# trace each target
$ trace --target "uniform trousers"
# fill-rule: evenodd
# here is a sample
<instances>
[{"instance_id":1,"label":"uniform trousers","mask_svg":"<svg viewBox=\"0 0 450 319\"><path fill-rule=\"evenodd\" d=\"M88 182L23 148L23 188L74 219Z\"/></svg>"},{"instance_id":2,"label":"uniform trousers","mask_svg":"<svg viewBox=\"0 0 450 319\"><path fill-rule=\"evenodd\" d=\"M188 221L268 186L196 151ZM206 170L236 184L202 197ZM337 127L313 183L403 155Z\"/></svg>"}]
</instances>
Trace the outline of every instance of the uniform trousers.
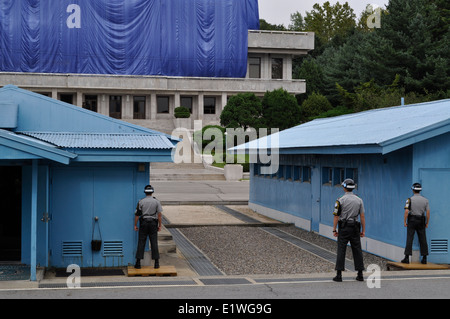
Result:
<instances>
[{"instance_id":1,"label":"uniform trousers","mask_svg":"<svg viewBox=\"0 0 450 319\"><path fill-rule=\"evenodd\" d=\"M363 271L364 269L363 257L362 253L360 235L359 223L354 223L352 224L339 227L337 244L338 244L337 251L337 258L335 270L344 271L345 269L345 261L346 249L349 241L351 246L354 262L354 266L356 271Z\"/></svg>"},{"instance_id":2,"label":"uniform trousers","mask_svg":"<svg viewBox=\"0 0 450 319\"><path fill-rule=\"evenodd\" d=\"M153 218L145 220L141 218L140 221L139 231L138 244L136 255L136 259L144 259L144 252L146 244L147 238L148 236L150 239L150 246L153 260L160 258L159 253L157 238L158 234L158 220Z\"/></svg>"},{"instance_id":3,"label":"uniform trousers","mask_svg":"<svg viewBox=\"0 0 450 319\"><path fill-rule=\"evenodd\" d=\"M408 216L407 233L407 238L405 250L404 254L409 256L412 255L412 248L415 232L417 232L420 246L420 250L421 256L428 256L428 248L426 236L426 229L423 217Z\"/></svg>"}]
</instances>

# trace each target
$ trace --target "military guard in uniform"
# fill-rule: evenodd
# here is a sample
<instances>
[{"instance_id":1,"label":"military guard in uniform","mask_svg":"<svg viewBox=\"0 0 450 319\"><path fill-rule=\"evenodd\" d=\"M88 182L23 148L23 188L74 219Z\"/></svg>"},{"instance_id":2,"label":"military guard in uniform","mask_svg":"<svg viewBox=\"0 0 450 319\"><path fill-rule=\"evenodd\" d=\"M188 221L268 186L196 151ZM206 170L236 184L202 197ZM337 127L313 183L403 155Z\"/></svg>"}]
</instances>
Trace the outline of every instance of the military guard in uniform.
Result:
<instances>
[{"instance_id":1,"label":"military guard in uniform","mask_svg":"<svg viewBox=\"0 0 450 319\"><path fill-rule=\"evenodd\" d=\"M334 236L337 237L337 258L335 270L337 271L337 275L332 279L337 282L342 282L342 271L345 270L345 257L347 244L350 242L353 255L355 270L359 271L356 280L364 282L363 274L364 266L361 245L361 238L365 236L365 220L363 200L354 194L353 191L355 188L355 182L351 179L346 179L342 184L345 194L336 201L333 213L334 214L333 229ZM360 220L358 222L358 215Z\"/></svg>"},{"instance_id":2,"label":"military guard in uniform","mask_svg":"<svg viewBox=\"0 0 450 319\"><path fill-rule=\"evenodd\" d=\"M404 222L404 226L407 227L407 238L405 250L405 258L400 262L409 264L409 258L412 254L412 246L415 233L417 231L420 247L420 251L422 258L421 264L426 264L427 262L428 248L426 236L426 227L427 229L430 218L430 214L429 201L420 194L422 187L420 183L414 183L412 187L413 192L413 196L407 199L405 207Z\"/></svg>"},{"instance_id":3,"label":"military guard in uniform","mask_svg":"<svg viewBox=\"0 0 450 319\"><path fill-rule=\"evenodd\" d=\"M137 205L135 213L135 218L134 227L135 231L139 231L138 244L136 255L136 261L135 268L137 269L141 268L140 260L144 258L144 253L147 237L150 237L150 242L152 257L155 261L154 266L155 269L159 268L159 252L157 238L157 234L161 229L161 217L162 207L159 201L154 196L153 198L154 189L151 185L147 185L144 190L146 197L140 200ZM139 220L139 228L136 226Z\"/></svg>"}]
</instances>

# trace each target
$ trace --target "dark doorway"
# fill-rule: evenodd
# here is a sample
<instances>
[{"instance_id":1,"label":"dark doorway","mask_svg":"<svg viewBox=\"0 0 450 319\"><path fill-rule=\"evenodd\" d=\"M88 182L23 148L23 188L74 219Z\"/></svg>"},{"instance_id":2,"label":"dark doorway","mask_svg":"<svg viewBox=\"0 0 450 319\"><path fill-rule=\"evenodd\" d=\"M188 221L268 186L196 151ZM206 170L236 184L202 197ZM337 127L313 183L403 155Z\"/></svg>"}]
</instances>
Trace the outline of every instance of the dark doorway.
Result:
<instances>
[{"instance_id":1,"label":"dark doorway","mask_svg":"<svg viewBox=\"0 0 450 319\"><path fill-rule=\"evenodd\" d=\"M22 195L22 167L10 167L0 166L0 251L0 261L21 261L21 219L22 211L21 207Z\"/></svg>"}]
</instances>

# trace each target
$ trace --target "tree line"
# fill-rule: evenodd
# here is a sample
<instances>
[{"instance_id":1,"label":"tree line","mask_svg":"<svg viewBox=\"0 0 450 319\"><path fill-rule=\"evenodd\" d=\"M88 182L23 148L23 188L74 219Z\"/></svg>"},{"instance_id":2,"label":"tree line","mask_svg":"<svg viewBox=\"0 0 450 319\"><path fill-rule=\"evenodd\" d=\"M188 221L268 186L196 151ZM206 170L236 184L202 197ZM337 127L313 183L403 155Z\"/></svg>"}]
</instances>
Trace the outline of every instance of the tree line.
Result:
<instances>
[{"instance_id":1,"label":"tree line","mask_svg":"<svg viewBox=\"0 0 450 319\"><path fill-rule=\"evenodd\" d=\"M400 105L402 97L407 104L450 98L450 0L390 0L385 9L375 11L366 9L358 19L348 2L332 4L326 2L322 5L317 4L303 17L299 12L291 13L291 22L289 26L271 24L264 20L260 20L260 30L304 31L315 33L315 49L306 56L293 59L293 79L306 79L307 87L306 94L296 95L297 107L291 105L287 108L277 103L279 107L271 106L272 95L293 103L283 95L287 92L267 92L261 104L256 106L247 117L254 117L252 126L263 125L267 127L287 128L282 122L288 121L290 127L315 118L331 116L377 108ZM220 123L225 126L243 126L231 119L226 106ZM381 24L376 28L369 28L368 19L372 18L377 13ZM230 99L229 103L240 104ZM289 110L284 115L280 110Z\"/></svg>"}]
</instances>

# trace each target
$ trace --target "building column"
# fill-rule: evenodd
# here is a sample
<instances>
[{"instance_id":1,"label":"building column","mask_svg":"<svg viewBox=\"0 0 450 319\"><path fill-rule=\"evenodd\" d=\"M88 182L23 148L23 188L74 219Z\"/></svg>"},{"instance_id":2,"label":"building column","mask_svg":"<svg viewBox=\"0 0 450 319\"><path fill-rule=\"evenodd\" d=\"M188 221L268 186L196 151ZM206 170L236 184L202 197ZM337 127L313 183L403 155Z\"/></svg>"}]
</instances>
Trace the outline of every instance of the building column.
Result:
<instances>
[{"instance_id":1,"label":"building column","mask_svg":"<svg viewBox=\"0 0 450 319\"><path fill-rule=\"evenodd\" d=\"M102 94L99 96L98 105L98 113L101 114L108 116L109 116L109 96L106 94Z\"/></svg>"},{"instance_id":2,"label":"building column","mask_svg":"<svg viewBox=\"0 0 450 319\"><path fill-rule=\"evenodd\" d=\"M37 206L38 181L38 160L32 160L32 168L31 191L31 247L30 252L31 256L30 269L30 281L37 281L36 275L37 271L36 266L37 268Z\"/></svg>"},{"instance_id":3,"label":"building column","mask_svg":"<svg viewBox=\"0 0 450 319\"><path fill-rule=\"evenodd\" d=\"M148 95L146 95L145 106L145 119L152 119L151 110L152 96Z\"/></svg>"},{"instance_id":4,"label":"building column","mask_svg":"<svg viewBox=\"0 0 450 319\"><path fill-rule=\"evenodd\" d=\"M199 120L203 120L204 110L204 93L200 92L198 96L198 104L197 119Z\"/></svg>"},{"instance_id":5,"label":"building column","mask_svg":"<svg viewBox=\"0 0 450 319\"><path fill-rule=\"evenodd\" d=\"M179 92L175 92L174 101L174 107L176 108L181 106L180 92L179 94Z\"/></svg>"},{"instance_id":6,"label":"building column","mask_svg":"<svg viewBox=\"0 0 450 319\"><path fill-rule=\"evenodd\" d=\"M79 107L82 107L83 105L83 93L79 91L76 92L76 96L75 99L76 97L75 105Z\"/></svg>"},{"instance_id":7,"label":"building column","mask_svg":"<svg viewBox=\"0 0 450 319\"><path fill-rule=\"evenodd\" d=\"M157 111L157 98L156 93L152 93L151 95L150 112L150 119L156 119Z\"/></svg>"},{"instance_id":8,"label":"building column","mask_svg":"<svg viewBox=\"0 0 450 319\"><path fill-rule=\"evenodd\" d=\"M228 95L226 92L223 92L221 96L221 105L219 109L216 109L216 114L219 118L223 110L226 105L227 105Z\"/></svg>"},{"instance_id":9,"label":"building column","mask_svg":"<svg viewBox=\"0 0 450 319\"><path fill-rule=\"evenodd\" d=\"M123 96L122 107L122 119L133 119L133 111L134 113L133 106L133 96L128 94Z\"/></svg>"}]
</instances>

